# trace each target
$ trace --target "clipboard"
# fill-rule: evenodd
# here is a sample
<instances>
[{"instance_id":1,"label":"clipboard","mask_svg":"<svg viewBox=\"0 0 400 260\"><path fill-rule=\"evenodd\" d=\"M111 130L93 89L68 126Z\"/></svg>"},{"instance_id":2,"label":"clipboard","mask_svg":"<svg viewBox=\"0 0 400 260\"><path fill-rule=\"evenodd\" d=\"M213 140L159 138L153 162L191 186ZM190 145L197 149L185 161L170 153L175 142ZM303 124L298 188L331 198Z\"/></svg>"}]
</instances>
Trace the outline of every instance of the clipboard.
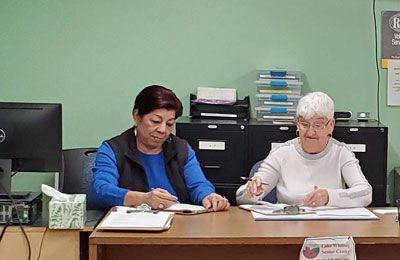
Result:
<instances>
[{"instance_id":1,"label":"clipboard","mask_svg":"<svg viewBox=\"0 0 400 260\"><path fill-rule=\"evenodd\" d=\"M159 231L168 230L170 227L173 219L174 213L158 211L156 212L147 212L141 211L136 212L116 211L110 211L102 220L97 227L97 229L102 230L115 230L138 231Z\"/></svg>"},{"instance_id":2,"label":"clipboard","mask_svg":"<svg viewBox=\"0 0 400 260\"><path fill-rule=\"evenodd\" d=\"M311 209L307 207L302 208L306 211L299 214L288 214L287 212L283 213L282 210L289 205L281 204L274 204L277 206L246 204L248 205L240 205L240 208L250 211L255 221L263 220L267 220L271 221L276 220L379 220L379 218L369 210L365 208L361 207L346 208L342 208L327 206L319 207Z\"/></svg>"},{"instance_id":3,"label":"clipboard","mask_svg":"<svg viewBox=\"0 0 400 260\"><path fill-rule=\"evenodd\" d=\"M282 209L268 210L262 209L255 207L254 206L250 208L250 210L260 214L267 215L297 215L312 214L316 214L316 212L311 211L307 211L299 206L297 205L289 205L287 206L286 206Z\"/></svg>"}]
</instances>

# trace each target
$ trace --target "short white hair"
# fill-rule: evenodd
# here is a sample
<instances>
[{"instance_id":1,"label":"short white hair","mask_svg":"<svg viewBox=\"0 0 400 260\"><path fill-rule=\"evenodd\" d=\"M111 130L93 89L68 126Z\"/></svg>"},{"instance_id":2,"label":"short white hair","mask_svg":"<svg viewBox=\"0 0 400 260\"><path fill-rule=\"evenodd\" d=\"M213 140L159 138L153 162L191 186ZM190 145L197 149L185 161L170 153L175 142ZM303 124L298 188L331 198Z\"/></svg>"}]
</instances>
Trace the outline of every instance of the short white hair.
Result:
<instances>
[{"instance_id":1,"label":"short white hair","mask_svg":"<svg viewBox=\"0 0 400 260\"><path fill-rule=\"evenodd\" d=\"M304 96L299 100L296 112L296 118L302 117L307 120L316 117L324 117L330 119L334 118L334 103L332 99L326 94L322 92L311 92Z\"/></svg>"}]
</instances>

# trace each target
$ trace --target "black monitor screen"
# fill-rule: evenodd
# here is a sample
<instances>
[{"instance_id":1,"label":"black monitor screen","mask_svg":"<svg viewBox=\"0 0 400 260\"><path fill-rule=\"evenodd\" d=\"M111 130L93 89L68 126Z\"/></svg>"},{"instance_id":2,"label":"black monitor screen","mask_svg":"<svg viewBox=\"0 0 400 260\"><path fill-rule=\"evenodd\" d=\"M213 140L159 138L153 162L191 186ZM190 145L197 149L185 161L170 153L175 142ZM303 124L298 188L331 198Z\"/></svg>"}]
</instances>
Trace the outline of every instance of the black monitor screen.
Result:
<instances>
[{"instance_id":1,"label":"black monitor screen","mask_svg":"<svg viewBox=\"0 0 400 260\"><path fill-rule=\"evenodd\" d=\"M0 168L10 168L16 172L28 171L39 172L47 172L60 171L62 163L62 123L61 104L37 103L20 103L0 102ZM3 183L8 191L10 183ZM3 169L4 176L6 169Z\"/></svg>"}]
</instances>

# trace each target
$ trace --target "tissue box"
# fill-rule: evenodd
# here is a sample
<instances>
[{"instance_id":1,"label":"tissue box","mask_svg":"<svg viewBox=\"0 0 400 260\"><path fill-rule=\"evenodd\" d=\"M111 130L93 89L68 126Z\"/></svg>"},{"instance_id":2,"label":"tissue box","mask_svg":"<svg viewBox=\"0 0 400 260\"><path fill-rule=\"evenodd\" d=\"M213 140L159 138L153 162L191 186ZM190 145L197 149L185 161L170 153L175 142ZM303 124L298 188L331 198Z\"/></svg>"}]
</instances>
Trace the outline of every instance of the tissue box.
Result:
<instances>
[{"instance_id":1,"label":"tissue box","mask_svg":"<svg viewBox=\"0 0 400 260\"><path fill-rule=\"evenodd\" d=\"M68 201L62 201L52 198L49 204L49 228L54 229L79 229L84 227L86 220L86 194L74 194L69 197Z\"/></svg>"}]
</instances>

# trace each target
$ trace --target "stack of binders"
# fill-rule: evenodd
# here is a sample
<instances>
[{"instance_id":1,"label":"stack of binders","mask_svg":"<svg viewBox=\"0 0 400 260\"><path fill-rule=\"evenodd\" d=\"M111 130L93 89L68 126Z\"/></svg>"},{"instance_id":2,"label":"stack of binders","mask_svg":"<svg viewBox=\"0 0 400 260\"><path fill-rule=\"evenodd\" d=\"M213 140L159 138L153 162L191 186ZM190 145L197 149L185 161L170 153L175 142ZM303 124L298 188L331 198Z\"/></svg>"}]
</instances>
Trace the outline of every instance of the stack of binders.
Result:
<instances>
[{"instance_id":1,"label":"stack of binders","mask_svg":"<svg viewBox=\"0 0 400 260\"><path fill-rule=\"evenodd\" d=\"M301 98L301 88L303 84L301 80L303 74L299 71L292 71L280 69L274 69L270 70L257 70L257 79L255 82L257 86L257 92L256 97L258 105L255 107L257 118L257 120L264 121L271 121L275 123L289 123L294 122L297 104L299 99Z\"/></svg>"}]
</instances>

